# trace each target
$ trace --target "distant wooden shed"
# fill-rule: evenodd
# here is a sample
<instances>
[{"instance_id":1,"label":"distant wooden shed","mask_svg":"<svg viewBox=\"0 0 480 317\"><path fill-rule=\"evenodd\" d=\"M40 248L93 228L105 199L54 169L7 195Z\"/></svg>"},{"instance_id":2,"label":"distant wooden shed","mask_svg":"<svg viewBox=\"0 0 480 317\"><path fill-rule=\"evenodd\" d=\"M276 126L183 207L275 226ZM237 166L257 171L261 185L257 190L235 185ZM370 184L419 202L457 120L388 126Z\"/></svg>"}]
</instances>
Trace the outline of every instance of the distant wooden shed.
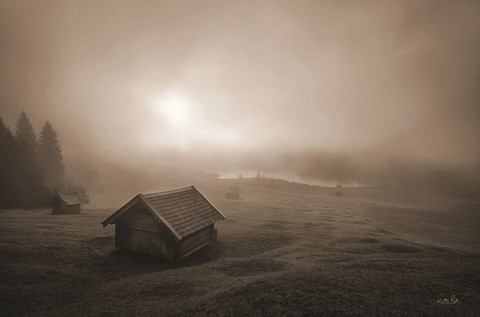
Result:
<instances>
[{"instance_id":1,"label":"distant wooden shed","mask_svg":"<svg viewBox=\"0 0 480 317\"><path fill-rule=\"evenodd\" d=\"M71 214L76 214L80 213L81 205L81 200L77 192L71 192L69 193L60 193L56 194L53 200L52 205L52 215Z\"/></svg>"},{"instance_id":2,"label":"distant wooden shed","mask_svg":"<svg viewBox=\"0 0 480 317\"><path fill-rule=\"evenodd\" d=\"M217 232L214 226L217 221L224 220L225 216L208 201L194 186L163 192L143 195L139 194L101 223L104 227L110 224L115 224L115 247L143 253L162 258L171 261L181 259L206 246L213 244L217 236Z\"/></svg>"},{"instance_id":3,"label":"distant wooden shed","mask_svg":"<svg viewBox=\"0 0 480 317\"><path fill-rule=\"evenodd\" d=\"M229 192L224 195L226 199L239 199L240 197L239 198L239 193L237 192L232 192L234 191L230 192Z\"/></svg>"}]
</instances>

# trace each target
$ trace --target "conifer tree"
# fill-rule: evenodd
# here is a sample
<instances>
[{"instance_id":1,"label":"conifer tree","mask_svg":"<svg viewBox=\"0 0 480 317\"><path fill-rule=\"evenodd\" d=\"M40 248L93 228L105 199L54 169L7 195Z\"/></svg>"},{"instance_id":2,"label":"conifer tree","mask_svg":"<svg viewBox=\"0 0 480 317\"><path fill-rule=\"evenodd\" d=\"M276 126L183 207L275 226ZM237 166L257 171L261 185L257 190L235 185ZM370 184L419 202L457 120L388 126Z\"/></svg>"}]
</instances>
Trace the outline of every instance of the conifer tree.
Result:
<instances>
[{"instance_id":1,"label":"conifer tree","mask_svg":"<svg viewBox=\"0 0 480 317\"><path fill-rule=\"evenodd\" d=\"M19 145L35 152L36 148L36 135L34 131L33 127L26 113L22 111L16 125L16 140Z\"/></svg>"},{"instance_id":2,"label":"conifer tree","mask_svg":"<svg viewBox=\"0 0 480 317\"><path fill-rule=\"evenodd\" d=\"M15 175L15 188L17 195L17 205L20 207L30 208L44 206L46 203L46 190L43 184L42 173L38 162L36 149L37 147L36 136L32 125L25 112L22 112L17 122L15 139L16 141L17 151Z\"/></svg>"},{"instance_id":3,"label":"conifer tree","mask_svg":"<svg viewBox=\"0 0 480 317\"><path fill-rule=\"evenodd\" d=\"M16 196L14 184L15 156L16 152L15 139L9 128L5 125L2 119L0 117L0 208L10 208L15 207L15 198Z\"/></svg>"},{"instance_id":4,"label":"conifer tree","mask_svg":"<svg viewBox=\"0 0 480 317\"><path fill-rule=\"evenodd\" d=\"M56 192L65 185L65 174L63 162L63 158L59 140L56 132L53 128L51 124L47 121L42 129L39 140L38 149L38 154L39 160L42 170L43 177L46 187L51 191Z\"/></svg>"}]
</instances>

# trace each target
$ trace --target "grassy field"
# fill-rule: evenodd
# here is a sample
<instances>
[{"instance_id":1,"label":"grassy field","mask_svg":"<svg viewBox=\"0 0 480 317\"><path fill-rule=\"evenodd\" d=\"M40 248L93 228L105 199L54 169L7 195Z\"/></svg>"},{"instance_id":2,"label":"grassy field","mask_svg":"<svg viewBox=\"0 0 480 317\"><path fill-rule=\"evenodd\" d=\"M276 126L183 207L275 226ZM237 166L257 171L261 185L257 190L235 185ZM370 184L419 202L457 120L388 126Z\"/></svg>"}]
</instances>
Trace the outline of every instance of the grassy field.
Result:
<instances>
[{"instance_id":1,"label":"grassy field","mask_svg":"<svg viewBox=\"0 0 480 317\"><path fill-rule=\"evenodd\" d=\"M182 262L173 264L133 253L114 251L114 227L101 228L100 222L126 201L112 202L112 208L98 209L87 205L80 215L52 216L49 210L0 210L0 297L0 316L39 315L55 316L76 315L196 315L375 316L480 316L480 202L437 194L358 188L344 189L345 197L335 197L333 189L269 180L245 180L220 180L199 187L228 218L218 224L219 243ZM239 185L241 192L241 200L227 200L222 196L232 185ZM456 295L459 302L453 305L438 304L437 300Z\"/></svg>"}]
</instances>

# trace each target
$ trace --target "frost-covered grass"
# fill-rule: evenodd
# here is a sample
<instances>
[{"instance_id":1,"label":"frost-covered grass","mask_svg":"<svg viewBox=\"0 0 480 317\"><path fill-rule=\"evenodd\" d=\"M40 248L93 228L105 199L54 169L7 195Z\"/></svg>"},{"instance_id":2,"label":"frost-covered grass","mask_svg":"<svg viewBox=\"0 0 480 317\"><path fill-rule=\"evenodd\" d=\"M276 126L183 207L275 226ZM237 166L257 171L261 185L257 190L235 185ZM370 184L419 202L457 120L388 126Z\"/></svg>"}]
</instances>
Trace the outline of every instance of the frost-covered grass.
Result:
<instances>
[{"instance_id":1,"label":"frost-covered grass","mask_svg":"<svg viewBox=\"0 0 480 317\"><path fill-rule=\"evenodd\" d=\"M80 215L52 216L48 210L0 210L0 316L37 315L59 316L72 315L250 315L397 316L480 316L480 259L478 225L480 203L431 193L395 192L373 189L343 189L344 197L333 196L334 190L270 180L223 180L198 186L229 219L218 224L219 243L179 263L171 264L149 257L127 252L114 252L114 227L102 228L100 224L114 209L85 209ZM222 196L233 184L240 187L240 200L227 200ZM456 295L460 302L454 305L441 305L436 300ZM125 201L119 201L111 206L119 206Z\"/></svg>"}]
</instances>

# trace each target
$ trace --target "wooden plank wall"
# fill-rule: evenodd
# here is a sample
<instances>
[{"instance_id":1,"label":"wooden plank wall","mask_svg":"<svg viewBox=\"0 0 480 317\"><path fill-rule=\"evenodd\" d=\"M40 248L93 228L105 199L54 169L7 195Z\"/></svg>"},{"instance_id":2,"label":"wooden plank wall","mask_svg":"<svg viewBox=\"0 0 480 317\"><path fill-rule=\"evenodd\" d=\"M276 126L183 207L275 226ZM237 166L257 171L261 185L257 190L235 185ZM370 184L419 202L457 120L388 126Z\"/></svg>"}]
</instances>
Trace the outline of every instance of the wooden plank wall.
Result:
<instances>
[{"instance_id":1,"label":"wooden plank wall","mask_svg":"<svg viewBox=\"0 0 480 317\"><path fill-rule=\"evenodd\" d=\"M117 247L154 256L173 261L174 257L174 245L172 239L157 232L151 232L127 227L116 224L116 245Z\"/></svg>"},{"instance_id":2,"label":"wooden plank wall","mask_svg":"<svg viewBox=\"0 0 480 317\"><path fill-rule=\"evenodd\" d=\"M80 204L75 204L77 205L67 205L66 208L65 213L68 214L75 214L80 213Z\"/></svg>"},{"instance_id":3,"label":"wooden plank wall","mask_svg":"<svg viewBox=\"0 0 480 317\"><path fill-rule=\"evenodd\" d=\"M55 203L54 207L52 209L52 214L60 215L61 214L76 214L80 213L81 206L80 204L74 205L66 205L66 204L62 202L57 202L59 203Z\"/></svg>"},{"instance_id":4,"label":"wooden plank wall","mask_svg":"<svg viewBox=\"0 0 480 317\"><path fill-rule=\"evenodd\" d=\"M120 217L116 223L116 247L143 253L173 261L174 257L175 241L148 211L144 210L141 206L137 206Z\"/></svg>"},{"instance_id":5,"label":"wooden plank wall","mask_svg":"<svg viewBox=\"0 0 480 317\"><path fill-rule=\"evenodd\" d=\"M198 232L186 238L180 242L179 257L180 258L184 257L205 246L212 244L214 226L211 225Z\"/></svg>"}]
</instances>

